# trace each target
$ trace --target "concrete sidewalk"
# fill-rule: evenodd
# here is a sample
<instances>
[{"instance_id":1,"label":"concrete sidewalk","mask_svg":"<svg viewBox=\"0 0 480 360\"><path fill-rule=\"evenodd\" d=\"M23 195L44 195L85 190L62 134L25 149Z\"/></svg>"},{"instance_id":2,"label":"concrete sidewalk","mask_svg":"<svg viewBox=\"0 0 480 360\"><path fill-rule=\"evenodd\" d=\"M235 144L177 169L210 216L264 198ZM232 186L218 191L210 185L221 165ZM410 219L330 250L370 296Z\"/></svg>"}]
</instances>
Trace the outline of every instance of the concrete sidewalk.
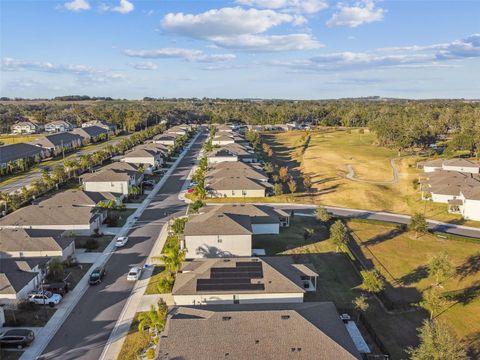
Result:
<instances>
[{"instance_id":1,"label":"concrete sidewalk","mask_svg":"<svg viewBox=\"0 0 480 360\"><path fill-rule=\"evenodd\" d=\"M142 274L142 278L135 285L112 332L99 360L113 360L117 359L136 313L139 311L148 311L151 305L157 305L160 296L154 296L144 295L147 286L153 270L153 266L149 266L147 270ZM163 227L146 261L146 265L154 263L153 258L160 256L164 245L168 235L168 222ZM165 175L162 180L167 178L183 158L201 133L200 131L192 140L177 159L174 164ZM168 295L164 299L169 300ZM185 184L190 180L186 179Z\"/></svg>"},{"instance_id":2,"label":"concrete sidewalk","mask_svg":"<svg viewBox=\"0 0 480 360\"><path fill-rule=\"evenodd\" d=\"M39 332L31 346L24 352L20 359L23 360L30 360L38 358L45 349L53 337L75 307L89 287L88 282L90 271L96 267L105 265L114 251L115 247L114 245L116 240L119 236L126 236L130 230L135 224L135 219L139 217L147 207L161 188L170 174L171 174L180 161L177 161L154 187L152 191L145 199L130 217L110 243L93 264L76 286L61 302L57 307L57 310L44 327ZM198 133L193 139L187 148L190 148L200 133ZM186 152L185 150L182 154L182 158ZM141 294L143 295L144 288Z\"/></svg>"}]
</instances>

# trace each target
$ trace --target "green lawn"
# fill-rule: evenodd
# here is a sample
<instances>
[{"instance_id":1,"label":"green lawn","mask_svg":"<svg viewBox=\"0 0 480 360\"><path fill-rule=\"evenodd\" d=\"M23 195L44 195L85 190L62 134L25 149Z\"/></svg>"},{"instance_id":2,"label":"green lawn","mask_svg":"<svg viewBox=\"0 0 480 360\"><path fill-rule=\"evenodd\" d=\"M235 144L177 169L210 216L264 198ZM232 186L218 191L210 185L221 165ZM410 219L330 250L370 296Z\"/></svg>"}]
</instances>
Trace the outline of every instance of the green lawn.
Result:
<instances>
[{"instance_id":1,"label":"green lawn","mask_svg":"<svg viewBox=\"0 0 480 360\"><path fill-rule=\"evenodd\" d=\"M136 360L138 355L150 342L149 332L140 332L138 329L138 317L139 313L137 313L132 323L128 333L126 337L119 355L117 360Z\"/></svg>"},{"instance_id":2,"label":"green lawn","mask_svg":"<svg viewBox=\"0 0 480 360\"><path fill-rule=\"evenodd\" d=\"M29 142L43 135L39 134L20 134L16 135L6 134L0 134L0 142L3 142L5 145L12 144L20 143Z\"/></svg>"},{"instance_id":3,"label":"green lawn","mask_svg":"<svg viewBox=\"0 0 480 360\"><path fill-rule=\"evenodd\" d=\"M385 277L389 283L386 289L389 298L399 303L411 303L420 300L423 292L435 283L434 279L428 274L427 267L429 259L436 255L446 253L457 271L452 276L442 284L442 291L445 295L457 294L438 317L449 324L460 338L480 353L480 288L480 243L442 239L430 234L424 235L417 239L412 233L399 231L387 226L376 224L369 224L352 221L347 224L354 233L362 253L367 261L371 262Z\"/></svg>"},{"instance_id":4,"label":"green lawn","mask_svg":"<svg viewBox=\"0 0 480 360\"><path fill-rule=\"evenodd\" d=\"M158 288L158 285L162 279L163 279L168 275L163 266L155 266L146 289L145 292L146 295L165 293L166 292L160 292ZM170 291L166 291L171 293L171 288L170 287Z\"/></svg>"},{"instance_id":5,"label":"green lawn","mask_svg":"<svg viewBox=\"0 0 480 360\"><path fill-rule=\"evenodd\" d=\"M267 255L273 255L280 254L285 251L316 242L328 238L328 230L313 218L309 218L291 217L290 227L280 228L280 235L253 235L252 242L252 247L264 249L266 250Z\"/></svg>"}]
</instances>

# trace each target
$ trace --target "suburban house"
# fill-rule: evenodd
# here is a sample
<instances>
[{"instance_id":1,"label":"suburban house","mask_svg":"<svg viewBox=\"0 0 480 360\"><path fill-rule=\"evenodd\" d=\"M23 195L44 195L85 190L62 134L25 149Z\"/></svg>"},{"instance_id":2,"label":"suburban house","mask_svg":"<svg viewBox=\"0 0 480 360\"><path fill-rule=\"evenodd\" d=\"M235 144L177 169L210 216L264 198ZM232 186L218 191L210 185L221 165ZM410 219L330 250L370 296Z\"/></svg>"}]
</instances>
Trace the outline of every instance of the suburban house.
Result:
<instances>
[{"instance_id":1,"label":"suburban house","mask_svg":"<svg viewBox=\"0 0 480 360\"><path fill-rule=\"evenodd\" d=\"M216 305L197 307L188 307L184 306L174 307L168 316L165 328L159 337L158 352L158 359L208 360L213 359L280 359L353 360L362 358L344 324L341 320L333 302L308 302L306 303L227 305Z\"/></svg>"},{"instance_id":2,"label":"suburban house","mask_svg":"<svg viewBox=\"0 0 480 360\"><path fill-rule=\"evenodd\" d=\"M38 203L21 208L9 214L4 217L0 218L0 229L22 229L64 230L79 235L90 235L98 231L106 216L106 211L95 207L101 201L117 201L120 194L106 193L98 193L73 190L68 190L54 195Z\"/></svg>"},{"instance_id":3,"label":"suburban house","mask_svg":"<svg viewBox=\"0 0 480 360\"><path fill-rule=\"evenodd\" d=\"M106 192L111 192L121 194L120 200L129 194L131 188L138 183L138 178L144 174L138 172L130 173L123 171L119 171L111 169L104 170L103 169L99 171L82 175L81 178L83 185L83 189L88 192L97 192L101 193Z\"/></svg>"},{"instance_id":4,"label":"suburban house","mask_svg":"<svg viewBox=\"0 0 480 360\"><path fill-rule=\"evenodd\" d=\"M232 133L233 131L233 126L229 124L216 124L215 127L218 133L219 132L223 132Z\"/></svg>"},{"instance_id":5,"label":"suburban house","mask_svg":"<svg viewBox=\"0 0 480 360\"><path fill-rule=\"evenodd\" d=\"M157 143L149 142L143 144L139 146L137 146L137 148L153 150L160 153L162 157L166 157L171 154L172 149L171 147L161 144Z\"/></svg>"},{"instance_id":6,"label":"suburban house","mask_svg":"<svg viewBox=\"0 0 480 360\"><path fill-rule=\"evenodd\" d=\"M115 133L117 131L117 127L115 124L109 123L105 121L101 120L92 120L81 124L83 129L85 127L97 126L105 129L111 134Z\"/></svg>"},{"instance_id":7,"label":"suburban house","mask_svg":"<svg viewBox=\"0 0 480 360\"><path fill-rule=\"evenodd\" d=\"M8 145L0 146L0 168L6 168L9 163L16 163L20 160L24 161L28 163L40 162L44 158L49 156L49 151L46 149L26 143L17 143Z\"/></svg>"},{"instance_id":8,"label":"suburban house","mask_svg":"<svg viewBox=\"0 0 480 360\"><path fill-rule=\"evenodd\" d=\"M61 154L63 150L64 152L70 151L82 146L82 137L76 134L65 132L55 134L43 136L30 142L30 144L41 147L50 151L51 155L55 156Z\"/></svg>"},{"instance_id":9,"label":"suburban house","mask_svg":"<svg viewBox=\"0 0 480 360\"><path fill-rule=\"evenodd\" d=\"M137 147L132 150L124 154L122 161L133 164L139 164L144 166L146 173L150 172L154 169L160 167L163 163L162 152L149 148Z\"/></svg>"},{"instance_id":10,"label":"suburban house","mask_svg":"<svg viewBox=\"0 0 480 360\"><path fill-rule=\"evenodd\" d=\"M173 127L167 130L166 133L169 134L173 134L174 136L176 135L183 136L187 134L187 130L185 127L179 126L173 126Z\"/></svg>"},{"instance_id":11,"label":"suburban house","mask_svg":"<svg viewBox=\"0 0 480 360\"><path fill-rule=\"evenodd\" d=\"M54 121L49 123L45 125L45 131L49 133L64 132L70 131L75 127L67 121L60 120L58 121Z\"/></svg>"},{"instance_id":12,"label":"suburban house","mask_svg":"<svg viewBox=\"0 0 480 360\"><path fill-rule=\"evenodd\" d=\"M252 234L278 234L280 227L289 226L289 214L279 209L275 209L271 207L246 204L233 204L235 205L208 206L203 208L201 213L192 217L185 226L183 246L187 251L186 258L241 256L251 256Z\"/></svg>"},{"instance_id":13,"label":"suburban house","mask_svg":"<svg viewBox=\"0 0 480 360\"><path fill-rule=\"evenodd\" d=\"M11 126L11 132L14 134L34 134L40 132L43 128L43 126L39 125L36 124L30 121L20 121L22 122L18 122Z\"/></svg>"},{"instance_id":14,"label":"suburban house","mask_svg":"<svg viewBox=\"0 0 480 360\"><path fill-rule=\"evenodd\" d=\"M216 178L236 176L243 176L264 182L268 182L268 175L259 167L241 162L223 162L209 166L208 169L206 178Z\"/></svg>"},{"instance_id":15,"label":"suburban house","mask_svg":"<svg viewBox=\"0 0 480 360\"><path fill-rule=\"evenodd\" d=\"M73 134L79 135L82 138L84 143L94 143L99 141L106 140L108 139L109 131L109 130L102 127L96 126L91 126L87 127L77 128L71 131L72 135Z\"/></svg>"},{"instance_id":16,"label":"suburban house","mask_svg":"<svg viewBox=\"0 0 480 360\"><path fill-rule=\"evenodd\" d=\"M266 197L272 189L272 185L267 182L241 175L239 176L223 176L225 177L213 176L209 177L206 184L207 196L212 197Z\"/></svg>"},{"instance_id":17,"label":"suburban house","mask_svg":"<svg viewBox=\"0 0 480 360\"><path fill-rule=\"evenodd\" d=\"M0 229L0 259L5 258L18 258L47 257L53 257L65 260L74 253L75 249L74 238L63 236L64 230L41 230L18 228L16 229Z\"/></svg>"},{"instance_id":18,"label":"suburban house","mask_svg":"<svg viewBox=\"0 0 480 360\"><path fill-rule=\"evenodd\" d=\"M236 143L233 135L228 135L224 133L219 133L215 135L212 140L212 145L219 145L219 146Z\"/></svg>"},{"instance_id":19,"label":"suburban house","mask_svg":"<svg viewBox=\"0 0 480 360\"><path fill-rule=\"evenodd\" d=\"M318 275L309 264L295 264L292 257L286 256L281 257L210 259L197 259L183 264L176 276L176 280L172 292L175 305L198 305L231 304L280 303L299 303L303 302L305 291L316 291L316 284Z\"/></svg>"},{"instance_id":20,"label":"suburban house","mask_svg":"<svg viewBox=\"0 0 480 360\"><path fill-rule=\"evenodd\" d=\"M176 143L176 136L171 134L160 134L153 137L152 142L155 143L164 145L174 147Z\"/></svg>"},{"instance_id":21,"label":"suburban house","mask_svg":"<svg viewBox=\"0 0 480 360\"><path fill-rule=\"evenodd\" d=\"M51 260L47 257L38 257L36 258L24 258L18 259L16 258L0 259L0 304L15 306L18 302L27 298L28 294L37 289L41 283L48 263Z\"/></svg>"},{"instance_id":22,"label":"suburban house","mask_svg":"<svg viewBox=\"0 0 480 360\"><path fill-rule=\"evenodd\" d=\"M439 170L426 173L426 179L421 181L422 199L430 201L448 204L448 212L455 213L462 215L465 219L476 220L480 220L480 176L469 172L448 171Z\"/></svg>"},{"instance_id":23,"label":"suburban house","mask_svg":"<svg viewBox=\"0 0 480 360\"><path fill-rule=\"evenodd\" d=\"M245 146L238 143L233 143L225 145L213 150L212 152L208 154L207 159L209 164L214 164L228 161L233 162L242 161L247 163L251 163L255 161L255 156L254 151Z\"/></svg>"},{"instance_id":24,"label":"suburban house","mask_svg":"<svg viewBox=\"0 0 480 360\"><path fill-rule=\"evenodd\" d=\"M417 165L418 168L422 168L425 173L433 172L438 170L453 171L465 173L480 174L480 162L472 160L458 158L446 160L441 159L419 162Z\"/></svg>"}]
</instances>

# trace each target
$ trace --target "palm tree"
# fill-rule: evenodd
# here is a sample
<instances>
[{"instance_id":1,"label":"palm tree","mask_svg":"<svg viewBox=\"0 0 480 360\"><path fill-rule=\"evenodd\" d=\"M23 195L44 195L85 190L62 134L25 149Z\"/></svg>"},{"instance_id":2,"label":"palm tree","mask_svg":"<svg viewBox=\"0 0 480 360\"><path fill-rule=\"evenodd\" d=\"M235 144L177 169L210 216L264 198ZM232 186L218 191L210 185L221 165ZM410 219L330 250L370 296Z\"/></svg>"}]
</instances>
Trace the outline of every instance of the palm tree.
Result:
<instances>
[{"instance_id":1,"label":"palm tree","mask_svg":"<svg viewBox=\"0 0 480 360\"><path fill-rule=\"evenodd\" d=\"M184 261L186 253L185 250L181 250L179 246L177 245L167 249L166 248L163 258L165 265L166 269L172 273L176 273L178 269Z\"/></svg>"},{"instance_id":2,"label":"palm tree","mask_svg":"<svg viewBox=\"0 0 480 360\"><path fill-rule=\"evenodd\" d=\"M163 300L160 300L157 306L151 305L149 312L141 312L138 316L138 322L139 320L138 329L140 331L144 331L148 329L151 332L155 334L163 330L165 325L166 317L168 309L167 306Z\"/></svg>"}]
</instances>

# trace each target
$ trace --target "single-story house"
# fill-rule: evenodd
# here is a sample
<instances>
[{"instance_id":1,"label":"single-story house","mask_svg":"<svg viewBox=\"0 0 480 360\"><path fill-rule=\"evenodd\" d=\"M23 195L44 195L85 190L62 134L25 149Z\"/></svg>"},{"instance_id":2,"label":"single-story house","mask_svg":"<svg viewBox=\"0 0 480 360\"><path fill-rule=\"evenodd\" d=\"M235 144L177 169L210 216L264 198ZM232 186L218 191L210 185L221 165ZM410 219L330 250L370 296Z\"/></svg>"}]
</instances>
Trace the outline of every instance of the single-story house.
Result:
<instances>
[{"instance_id":1,"label":"single-story house","mask_svg":"<svg viewBox=\"0 0 480 360\"><path fill-rule=\"evenodd\" d=\"M239 360L256 359L277 359L358 360L362 358L345 325L341 320L333 302L305 302L307 303L227 305L216 305L197 307L188 307L184 306L174 307L169 313L164 331L159 335L158 359L206 360L215 359L235 359Z\"/></svg>"},{"instance_id":2,"label":"single-story house","mask_svg":"<svg viewBox=\"0 0 480 360\"><path fill-rule=\"evenodd\" d=\"M231 133L233 132L233 128L234 126L230 124L216 124L215 127L218 133L219 132L226 132Z\"/></svg>"},{"instance_id":3,"label":"single-story house","mask_svg":"<svg viewBox=\"0 0 480 360\"><path fill-rule=\"evenodd\" d=\"M48 257L38 257L36 258L16 258L0 259L0 304L5 305L10 305L15 306L18 302L27 298L28 294L37 289L43 279L47 265L50 260Z\"/></svg>"},{"instance_id":4,"label":"single-story house","mask_svg":"<svg viewBox=\"0 0 480 360\"><path fill-rule=\"evenodd\" d=\"M316 291L316 287L318 275L309 264L295 264L292 257L284 256L269 258L239 258L217 259L197 259L184 263L176 276L176 281L172 291L174 305L198 305L231 304L280 303L303 303L305 291Z\"/></svg>"},{"instance_id":5,"label":"single-story house","mask_svg":"<svg viewBox=\"0 0 480 360\"><path fill-rule=\"evenodd\" d=\"M224 145L236 143L233 135L228 135L221 133L216 135L215 135L212 140L212 145L217 145L221 146Z\"/></svg>"},{"instance_id":6,"label":"single-story house","mask_svg":"<svg viewBox=\"0 0 480 360\"><path fill-rule=\"evenodd\" d=\"M51 155L58 155L62 153L62 151L70 151L77 148L82 146L82 137L76 134L65 132L55 134L43 136L30 142L30 144L41 147L50 151Z\"/></svg>"},{"instance_id":7,"label":"single-story house","mask_svg":"<svg viewBox=\"0 0 480 360\"><path fill-rule=\"evenodd\" d=\"M167 130L166 133L169 134L173 134L174 136L176 135L183 136L187 134L187 130L184 128L180 126L173 126L173 127Z\"/></svg>"},{"instance_id":8,"label":"single-story house","mask_svg":"<svg viewBox=\"0 0 480 360\"><path fill-rule=\"evenodd\" d=\"M427 179L422 182L422 199L441 203L445 203L449 205L449 212L460 214L466 219L476 220L480 220L480 176L472 173L453 171L436 170L432 172L427 173Z\"/></svg>"},{"instance_id":9,"label":"single-story house","mask_svg":"<svg viewBox=\"0 0 480 360\"><path fill-rule=\"evenodd\" d=\"M223 148L218 148L220 149L216 149L207 155L207 160L209 165L224 162L235 162L239 161L238 155L237 154L233 152Z\"/></svg>"},{"instance_id":10,"label":"single-story house","mask_svg":"<svg viewBox=\"0 0 480 360\"><path fill-rule=\"evenodd\" d=\"M162 157L163 153L159 151L148 148L137 147L132 150L124 154L122 161L129 163L144 165L146 172L148 172L159 167L164 163Z\"/></svg>"},{"instance_id":11,"label":"single-story house","mask_svg":"<svg viewBox=\"0 0 480 360\"><path fill-rule=\"evenodd\" d=\"M34 134L39 132L43 129L43 125L36 124L30 121L23 121L15 123L11 127L11 132L15 134Z\"/></svg>"},{"instance_id":12,"label":"single-story house","mask_svg":"<svg viewBox=\"0 0 480 360\"><path fill-rule=\"evenodd\" d=\"M70 132L73 134L80 135L78 136L82 137L84 143L88 143L92 142L92 143L108 139L109 131L109 130L99 126L91 126L87 127L84 127L75 129Z\"/></svg>"},{"instance_id":13,"label":"single-story house","mask_svg":"<svg viewBox=\"0 0 480 360\"><path fill-rule=\"evenodd\" d=\"M208 167L206 178L208 181L208 178L216 178L236 176L240 176L240 175L257 180L264 182L268 182L268 175L260 168L254 165L241 162L220 162L222 163L213 164Z\"/></svg>"},{"instance_id":14,"label":"single-story house","mask_svg":"<svg viewBox=\"0 0 480 360\"><path fill-rule=\"evenodd\" d=\"M64 230L41 230L18 228L16 229L0 229L0 258L10 258L53 257L65 260L74 253L75 249L74 239L70 237L64 236Z\"/></svg>"},{"instance_id":15,"label":"single-story house","mask_svg":"<svg viewBox=\"0 0 480 360\"><path fill-rule=\"evenodd\" d=\"M76 190L69 190L54 195L38 203L21 208L9 214L4 217L0 218L0 229L20 229L18 228L30 229L65 230L78 235L90 235L99 230L101 225L106 217L106 211L95 207L101 201L117 201L121 194L88 192Z\"/></svg>"},{"instance_id":16,"label":"single-story house","mask_svg":"<svg viewBox=\"0 0 480 360\"><path fill-rule=\"evenodd\" d=\"M15 163L20 160L23 160L30 163L37 162L44 158L49 156L49 150L33 145L26 143L19 143L15 144L0 146L0 168L6 168L9 163Z\"/></svg>"},{"instance_id":17,"label":"single-story house","mask_svg":"<svg viewBox=\"0 0 480 360\"><path fill-rule=\"evenodd\" d=\"M246 163L251 163L256 161L256 158L254 150L248 145L236 142L235 143L222 146L221 149L224 149L236 154L239 160Z\"/></svg>"},{"instance_id":18,"label":"single-story house","mask_svg":"<svg viewBox=\"0 0 480 360\"><path fill-rule=\"evenodd\" d=\"M162 144L168 146L174 147L176 143L176 136L169 134L167 134L163 133L165 134L160 134L153 137L152 141L153 143Z\"/></svg>"},{"instance_id":19,"label":"single-story house","mask_svg":"<svg viewBox=\"0 0 480 360\"><path fill-rule=\"evenodd\" d=\"M423 169L424 173L429 173L440 170L449 171L454 171L464 173L480 174L480 162L472 160L458 158L448 159L450 160L439 159L424 161L417 163L417 168Z\"/></svg>"},{"instance_id":20,"label":"single-story house","mask_svg":"<svg viewBox=\"0 0 480 360\"><path fill-rule=\"evenodd\" d=\"M83 127L97 126L101 127L105 129L111 134L115 133L117 131L117 127L115 124L109 123L105 121L101 120L92 120L81 124L83 129Z\"/></svg>"},{"instance_id":21,"label":"single-story house","mask_svg":"<svg viewBox=\"0 0 480 360\"><path fill-rule=\"evenodd\" d=\"M241 175L237 176L209 177L206 183L207 196L212 197L266 197L270 193L273 187L270 183Z\"/></svg>"},{"instance_id":22,"label":"single-story house","mask_svg":"<svg viewBox=\"0 0 480 360\"><path fill-rule=\"evenodd\" d=\"M74 126L68 122L61 120L57 120L59 121L54 121L49 123L45 125L45 131L51 133L62 132L66 132L72 130L73 130Z\"/></svg>"},{"instance_id":23,"label":"single-story house","mask_svg":"<svg viewBox=\"0 0 480 360\"><path fill-rule=\"evenodd\" d=\"M137 182L137 177L127 172L108 169L106 170L100 170L96 172L82 175L81 178L84 190L88 192L110 192L122 194L122 198L129 194L130 190ZM138 173L139 176L144 174Z\"/></svg>"}]
</instances>

